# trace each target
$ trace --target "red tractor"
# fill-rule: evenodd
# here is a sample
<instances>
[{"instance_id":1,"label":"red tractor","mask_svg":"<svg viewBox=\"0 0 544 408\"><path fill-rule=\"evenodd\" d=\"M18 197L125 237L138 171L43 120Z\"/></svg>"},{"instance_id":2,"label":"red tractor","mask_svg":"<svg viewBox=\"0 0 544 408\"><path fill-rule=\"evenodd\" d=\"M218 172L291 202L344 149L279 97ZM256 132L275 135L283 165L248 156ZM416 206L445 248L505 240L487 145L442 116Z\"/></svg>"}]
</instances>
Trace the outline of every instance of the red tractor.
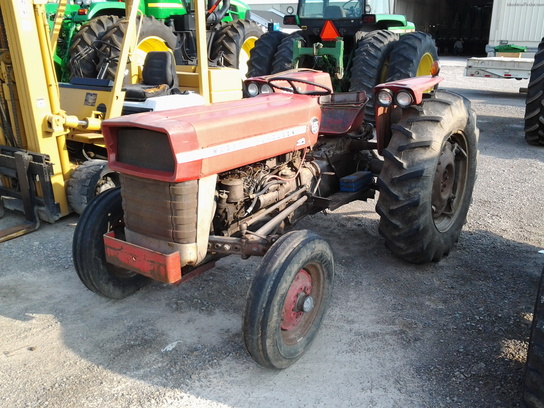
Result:
<instances>
[{"instance_id":1,"label":"red tractor","mask_svg":"<svg viewBox=\"0 0 544 408\"><path fill-rule=\"evenodd\" d=\"M248 294L243 329L245 343L251 356L262 366L279 369L292 365L310 345L317 332L329 302L334 275L334 258L329 244L315 233L305 230L290 230L301 217L328 209L335 209L351 201L372 199L379 190L376 209L381 217L379 228L387 246L396 255L412 263L436 261L447 255L459 236L468 211L475 179L478 131L469 100L451 92L436 90L441 77L427 76L378 85L371 96L364 92L332 93L329 73L300 69L245 81L246 94L254 97L211 105L125 116L105 121L103 127L111 168L119 173L122 187L106 191L91 202L79 220L73 240L73 258L79 278L90 290L110 298L124 298L153 279L177 285L210 268L216 259L233 253L243 257L264 256ZM370 140L363 116L369 97L376 98L376 135Z\"/></svg>"}]
</instances>

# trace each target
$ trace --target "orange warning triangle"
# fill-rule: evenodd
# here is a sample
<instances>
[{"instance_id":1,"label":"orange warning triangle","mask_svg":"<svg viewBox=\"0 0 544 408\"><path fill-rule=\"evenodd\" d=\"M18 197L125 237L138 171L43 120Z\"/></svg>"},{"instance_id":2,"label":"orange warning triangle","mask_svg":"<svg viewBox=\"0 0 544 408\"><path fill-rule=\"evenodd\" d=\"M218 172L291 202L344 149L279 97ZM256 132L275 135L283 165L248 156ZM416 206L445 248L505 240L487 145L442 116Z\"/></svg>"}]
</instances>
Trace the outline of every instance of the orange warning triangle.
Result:
<instances>
[{"instance_id":1,"label":"orange warning triangle","mask_svg":"<svg viewBox=\"0 0 544 408\"><path fill-rule=\"evenodd\" d=\"M323 41L336 41L340 36L339 32L338 31L331 20L327 20L324 24L321 31L320 36Z\"/></svg>"}]
</instances>

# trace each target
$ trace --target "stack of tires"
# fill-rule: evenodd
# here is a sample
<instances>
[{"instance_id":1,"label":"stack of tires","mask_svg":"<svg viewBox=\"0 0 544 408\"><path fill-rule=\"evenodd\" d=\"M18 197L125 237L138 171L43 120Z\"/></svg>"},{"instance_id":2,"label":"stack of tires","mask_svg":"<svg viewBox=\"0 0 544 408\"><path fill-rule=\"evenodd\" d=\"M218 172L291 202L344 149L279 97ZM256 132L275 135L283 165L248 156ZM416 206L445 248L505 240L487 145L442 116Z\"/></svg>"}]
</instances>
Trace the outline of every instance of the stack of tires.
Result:
<instances>
[{"instance_id":1,"label":"stack of tires","mask_svg":"<svg viewBox=\"0 0 544 408\"><path fill-rule=\"evenodd\" d=\"M538 146L544 146L544 38L539 45L531 72L526 100L525 121L525 138L528 144Z\"/></svg>"}]
</instances>

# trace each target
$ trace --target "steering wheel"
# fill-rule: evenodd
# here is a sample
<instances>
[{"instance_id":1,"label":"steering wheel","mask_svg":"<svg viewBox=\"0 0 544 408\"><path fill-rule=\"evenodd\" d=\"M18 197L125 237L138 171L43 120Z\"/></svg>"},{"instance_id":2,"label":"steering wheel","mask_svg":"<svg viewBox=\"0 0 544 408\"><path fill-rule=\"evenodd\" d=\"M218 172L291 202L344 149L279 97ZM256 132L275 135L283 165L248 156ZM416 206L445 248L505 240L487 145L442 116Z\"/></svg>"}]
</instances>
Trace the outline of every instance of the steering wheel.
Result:
<instances>
[{"instance_id":1,"label":"steering wheel","mask_svg":"<svg viewBox=\"0 0 544 408\"><path fill-rule=\"evenodd\" d=\"M360 17L361 15L362 8L361 7L360 1L357 0L349 0L343 4L342 8L347 11L348 15L348 17ZM352 1L353 3L355 1L356 3L355 5L351 5Z\"/></svg>"},{"instance_id":2,"label":"steering wheel","mask_svg":"<svg viewBox=\"0 0 544 408\"><path fill-rule=\"evenodd\" d=\"M296 79L289 77L276 77L268 79L268 84L272 87L284 91L291 93L303 95L314 96L323 96L332 94L332 90L326 86L313 82L305 80L300 79ZM303 91L299 90L294 83L300 83L316 87L323 90ZM284 81L288 83L291 87L284 87L273 83L276 81Z\"/></svg>"}]
</instances>

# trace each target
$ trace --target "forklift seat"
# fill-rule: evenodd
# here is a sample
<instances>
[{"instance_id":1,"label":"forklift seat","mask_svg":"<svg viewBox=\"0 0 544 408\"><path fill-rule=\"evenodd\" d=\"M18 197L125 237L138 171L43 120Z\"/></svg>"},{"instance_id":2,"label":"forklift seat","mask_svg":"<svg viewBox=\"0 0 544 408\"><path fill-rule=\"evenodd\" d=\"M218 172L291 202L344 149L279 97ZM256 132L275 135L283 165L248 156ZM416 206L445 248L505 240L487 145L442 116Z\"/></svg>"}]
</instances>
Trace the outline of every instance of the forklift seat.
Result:
<instances>
[{"instance_id":1,"label":"forklift seat","mask_svg":"<svg viewBox=\"0 0 544 408\"><path fill-rule=\"evenodd\" d=\"M139 101L146 100L147 98L181 93L179 86L173 54L167 51L152 51L147 53L142 71L143 83L129 85L125 87L126 94L125 99Z\"/></svg>"}]
</instances>

